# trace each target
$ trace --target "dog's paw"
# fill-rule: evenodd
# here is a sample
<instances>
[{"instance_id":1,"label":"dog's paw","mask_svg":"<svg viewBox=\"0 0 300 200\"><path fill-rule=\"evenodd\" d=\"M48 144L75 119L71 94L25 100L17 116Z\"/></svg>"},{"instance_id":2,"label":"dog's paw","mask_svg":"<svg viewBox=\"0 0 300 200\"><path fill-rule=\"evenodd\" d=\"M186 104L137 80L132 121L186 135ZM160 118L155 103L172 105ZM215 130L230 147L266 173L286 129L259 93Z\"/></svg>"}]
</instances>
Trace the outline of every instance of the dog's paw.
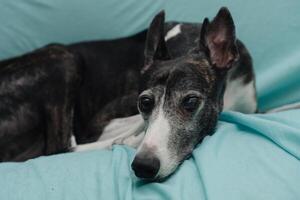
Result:
<instances>
[{"instance_id":1,"label":"dog's paw","mask_svg":"<svg viewBox=\"0 0 300 200\"><path fill-rule=\"evenodd\" d=\"M121 145L126 145L131 147L136 148L139 146L143 139L145 134L146 133L142 132L137 135L132 135L126 138L119 138L114 141L114 144Z\"/></svg>"},{"instance_id":2,"label":"dog's paw","mask_svg":"<svg viewBox=\"0 0 300 200\"><path fill-rule=\"evenodd\" d=\"M113 144L116 145L123 145L124 143L125 138L119 138L115 140L114 140Z\"/></svg>"}]
</instances>

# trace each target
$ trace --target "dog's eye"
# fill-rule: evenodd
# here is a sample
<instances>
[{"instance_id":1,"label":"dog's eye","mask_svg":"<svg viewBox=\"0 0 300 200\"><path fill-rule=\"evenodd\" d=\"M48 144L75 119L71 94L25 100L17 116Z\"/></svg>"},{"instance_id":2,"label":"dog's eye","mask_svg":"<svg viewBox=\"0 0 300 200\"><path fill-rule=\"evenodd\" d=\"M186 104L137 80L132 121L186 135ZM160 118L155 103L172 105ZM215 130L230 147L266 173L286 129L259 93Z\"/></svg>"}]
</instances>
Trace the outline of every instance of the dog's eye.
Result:
<instances>
[{"instance_id":1,"label":"dog's eye","mask_svg":"<svg viewBox=\"0 0 300 200\"><path fill-rule=\"evenodd\" d=\"M197 108L199 104L199 97L195 96L188 96L184 98L182 102L182 104L183 108L189 112L192 112L197 109Z\"/></svg>"},{"instance_id":2,"label":"dog's eye","mask_svg":"<svg viewBox=\"0 0 300 200\"><path fill-rule=\"evenodd\" d=\"M141 112L148 113L152 110L154 105L154 101L153 97L149 96L141 96L139 100L139 108Z\"/></svg>"}]
</instances>

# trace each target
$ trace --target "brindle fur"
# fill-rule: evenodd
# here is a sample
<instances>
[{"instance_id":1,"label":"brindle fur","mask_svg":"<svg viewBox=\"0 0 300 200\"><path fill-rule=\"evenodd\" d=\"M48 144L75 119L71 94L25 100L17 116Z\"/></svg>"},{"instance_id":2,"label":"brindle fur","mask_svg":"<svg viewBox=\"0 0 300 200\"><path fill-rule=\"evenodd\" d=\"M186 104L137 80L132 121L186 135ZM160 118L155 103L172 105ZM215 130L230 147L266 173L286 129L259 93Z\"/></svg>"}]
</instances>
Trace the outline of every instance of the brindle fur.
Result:
<instances>
[{"instance_id":1,"label":"brindle fur","mask_svg":"<svg viewBox=\"0 0 300 200\"><path fill-rule=\"evenodd\" d=\"M227 73L228 69L218 69L214 67L207 51L207 47L201 43L202 24L182 23L182 32L178 37L172 38L166 43L160 39L173 27L179 23L171 22L161 26L164 22L164 17L161 12L154 20L159 23L155 26L151 26L147 36L147 30L130 37L109 41L98 41L86 42L69 45L51 45L19 57L0 62L0 161L20 161L39 156L69 151L71 134L74 134L78 144L90 143L97 140L108 123L115 118L130 116L139 113L135 103L139 94L145 90L156 88L156 98L160 98L165 90L165 102L163 108L172 126L173 135L168 142L168 147L176 156L177 166L205 136L213 133L219 114L222 110L223 96L227 74L233 79L243 76L246 83L253 79L251 57L242 43L237 39L236 43L240 58L234 62L230 69L231 73ZM195 116L178 109L178 103L188 90L194 90L199 92L204 103L203 109ZM148 117L144 115L146 124ZM146 45L146 54L143 53Z\"/></svg>"}]
</instances>

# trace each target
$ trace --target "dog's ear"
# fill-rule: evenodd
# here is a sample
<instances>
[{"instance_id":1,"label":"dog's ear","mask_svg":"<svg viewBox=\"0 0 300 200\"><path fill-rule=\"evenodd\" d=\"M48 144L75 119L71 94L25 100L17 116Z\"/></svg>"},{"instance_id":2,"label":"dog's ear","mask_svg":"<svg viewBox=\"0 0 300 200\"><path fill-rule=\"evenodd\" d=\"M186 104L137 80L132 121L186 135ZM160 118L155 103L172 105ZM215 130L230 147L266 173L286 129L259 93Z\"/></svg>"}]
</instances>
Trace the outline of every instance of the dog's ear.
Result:
<instances>
[{"instance_id":1,"label":"dog's ear","mask_svg":"<svg viewBox=\"0 0 300 200\"><path fill-rule=\"evenodd\" d=\"M144 54L145 58L144 67L141 72L145 72L152 65L154 60L166 60L170 58L166 45L166 43L164 37L164 31L165 13L163 9L162 11L157 14L152 21L148 30L145 46L145 50Z\"/></svg>"},{"instance_id":2,"label":"dog's ear","mask_svg":"<svg viewBox=\"0 0 300 200\"><path fill-rule=\"evenodd\" d=\"M239 58L239 55L236 44L235 29L234 23L230 13L228 9L224 7L222 7L216 16L211 22L206 18L203 22L201 30L200 41L200 45L205 48L212 64L214 66L221 69L226 69L231 67L233 63Z\"/></svg>"}]
</instances>

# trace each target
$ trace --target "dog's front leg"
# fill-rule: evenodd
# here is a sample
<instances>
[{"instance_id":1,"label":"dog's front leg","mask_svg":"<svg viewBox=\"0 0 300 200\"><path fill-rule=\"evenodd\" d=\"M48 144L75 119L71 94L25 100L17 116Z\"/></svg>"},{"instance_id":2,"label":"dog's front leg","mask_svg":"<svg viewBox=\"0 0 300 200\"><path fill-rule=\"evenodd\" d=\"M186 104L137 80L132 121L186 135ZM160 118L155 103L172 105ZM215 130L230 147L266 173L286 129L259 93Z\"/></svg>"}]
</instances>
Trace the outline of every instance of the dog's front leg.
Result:
<instances>
[{"instance_id":1,"label":"dog's front leg","mask_svg":"<svg viewBox=\"0 0 300 200\"><path fill-rule=\"evenodd\" d=\"M107 137L102 132L110 132L108 137L114 137L111 135L118 135L123 133L127 131L125 127L131 127L126 123L117 125L120 129L116 128L116 126L108 126L109 131L107 131L107 127L114 119L119 118L123 118L131 116L138 114L136 103L138 94L134 91L133 93L117 98L110 102L94 114L93 118L89 121L87 125L81 133L76 135L81 135L79 138L76 136L76 141L80 144L92 143L99 140L102 136Z\"/></svg>"},{"instance_id":2,"label":"dog's front leg","mask_svg":"<svg viewBox=\"0 0 300 200\"><path fill-rule=\"evenodd\" d=\"M72 124L73 108L72 108L68 105L46 105L46 126L47 128L45 138L45 154L48 155L52 154L65 152L69 151L71 144L70 145L71 139L70 141L72 130Z\"/></svg>"},{"instance_id":3,"label":"dog's front leg","mask_svg":"<svg viewBox=\"0 0 300 200\"><path fill-rule=\"evenodd\" d=\"M136 146L142 136L139 133L143 133L144 127L144 121L140 115L137 115L138 111L137 109L136 102L138 94L134 91L133 93L116 99L105 106L101 111L97 112L93 118L88 125L83 135L88 138L90 135L95 136L99 136L93 142L89 142L89 144L85 144L79 145L73 149L76 151L81 151L95 149L99 149L110 148L113 144L117 143L119 144L124 143L131 146ZM131 138L129 143L129 139L125 138Z\"/></svg>"},{"instance_id":4,"label":"dog's front leg","mask_svg":"<svg viewBox=\"0 0 300 200\"><path fill-rule=\"evenodd\" d=\"M123 118L114 119L104 130L103 134L99 139L97 142L90 143L88 144L84 144L78 145L73 147L73 151L85 151L99 149L109 149L115 144L123 144L135 148L139 145L142 140L144 136L144 121L140 115L134 115L134 116Z\"/></svg>"},{"instance_id":5,"label":"dog's front leg","mask_svg":"<svg viewBox=\"0 0 300 200\"><path fill-rule=\"evenodd\" d=\"M45 134L45 154L48 155L57 153L61 153L70 151L72 139L73 129L75 97L80 83L79 75L78 77L75 70L73 73L66 74L64 78L58 86L57 88L49 90L54 93L46 93L45 98L45 102L44 108L46 129ZM48 87L53 87L51 83ZM74 67L69 67L70 69Z\"/></svg>"}]
</instances>

